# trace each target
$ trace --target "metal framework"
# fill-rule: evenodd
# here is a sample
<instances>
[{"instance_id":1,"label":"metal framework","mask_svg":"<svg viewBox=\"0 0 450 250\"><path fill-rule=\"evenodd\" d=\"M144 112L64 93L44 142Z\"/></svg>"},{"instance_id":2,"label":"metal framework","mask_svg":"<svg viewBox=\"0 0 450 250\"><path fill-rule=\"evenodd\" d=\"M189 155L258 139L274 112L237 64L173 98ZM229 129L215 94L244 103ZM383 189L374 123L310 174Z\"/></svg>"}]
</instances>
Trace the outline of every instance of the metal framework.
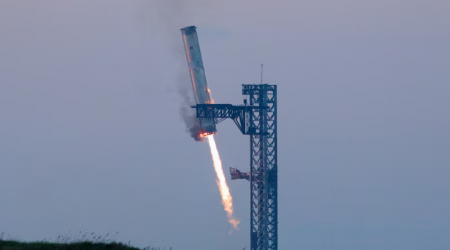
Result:
<instances>
[{"instance_id":1,"label":"metal framework","mask_svg":"<svg viewBox=\"0 0 450 250\"><path fill-rule=\"evenodd\" d=\"M243 84L242 94L247 97L249 101L244 101L244 105L218 104L204 104L195 106L198 118L213 118L217 124L227 118L232 118L243 134L250 135L250 151L251 155L250 164L251 223L251 250L278 250L278 236L277 231L278 227L277 171L278 173L277 156L277 86L265 84Z\"/></svg>"}]
</instances>

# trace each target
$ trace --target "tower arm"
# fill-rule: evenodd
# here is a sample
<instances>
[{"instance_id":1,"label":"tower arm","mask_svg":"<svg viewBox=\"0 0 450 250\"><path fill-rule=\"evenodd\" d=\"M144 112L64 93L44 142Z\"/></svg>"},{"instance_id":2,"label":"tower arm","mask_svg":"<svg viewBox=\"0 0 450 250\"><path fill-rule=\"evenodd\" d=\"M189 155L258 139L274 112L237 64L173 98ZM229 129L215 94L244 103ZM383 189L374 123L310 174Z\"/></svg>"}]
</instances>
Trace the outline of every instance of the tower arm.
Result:
<instances>
[{"instance_id":1,"label":"tower arm","mask_svg":"<svg viewBox=\"0 0 450 250\"><path fill-rule=\"evenodd\" d=\"M262 109L266 109L269 107L257 106L244 106L228 104L199 104L191 107L196 109L196 118L208 118L213 119L216 124L228 118L232 119L243 134L259 134L256 130L251 128L248 123L248 121L246 126L246 119L249 119L253 112L258 112Z\"/></svg>"}]
</instances>

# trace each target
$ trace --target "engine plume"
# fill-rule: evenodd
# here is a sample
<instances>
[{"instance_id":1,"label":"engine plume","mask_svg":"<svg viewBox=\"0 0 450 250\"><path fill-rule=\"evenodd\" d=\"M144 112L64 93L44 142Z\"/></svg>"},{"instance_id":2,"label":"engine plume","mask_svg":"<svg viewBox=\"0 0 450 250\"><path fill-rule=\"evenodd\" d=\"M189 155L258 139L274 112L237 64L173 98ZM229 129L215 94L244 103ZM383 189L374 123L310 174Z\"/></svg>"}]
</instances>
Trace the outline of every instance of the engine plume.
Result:
<instances>
[{"instance_id":1,"label":"engine plume","mask_svg":"<svg viewBox=\"0 0 450 250\"><path fill-rule=\"evenodd\" d=\"M238 226L240 222L234 215L233 210L233 204L232 197L230 193L229 188L226 181L222 166L222 164L218 150L213 135L209 135L207 136L210 148L214 166L217 177L216 182L219 188L222 200L222 203L227 214L228 219L229 223L233 226L234 229L239 230Z\"/></svg>"}]
</instances>

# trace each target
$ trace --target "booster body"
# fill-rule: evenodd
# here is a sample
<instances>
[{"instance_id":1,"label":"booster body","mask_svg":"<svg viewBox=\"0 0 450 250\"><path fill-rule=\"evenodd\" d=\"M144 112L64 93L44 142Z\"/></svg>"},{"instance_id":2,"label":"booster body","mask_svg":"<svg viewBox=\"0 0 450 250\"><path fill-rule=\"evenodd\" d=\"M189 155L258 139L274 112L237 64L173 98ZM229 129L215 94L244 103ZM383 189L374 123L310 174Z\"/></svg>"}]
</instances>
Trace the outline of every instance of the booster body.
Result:
<instances>
[{"instance_id":1,"label":"booster body","mask_svg":"<svg viewBox=\"0 0 450 250\"><path fill-rule=\"evenodd\" d=\"M203 64L198 38L195 26L191 26L181 29L186 53L189 70L194 93L196 104L209 104L213 103L207 83L206 78L205 72ZM216 129L214 120L210 118L200 118L200 120L203 130L201 133L205 134L212 134L216 133Z\"/></svg>"}]
</instances>

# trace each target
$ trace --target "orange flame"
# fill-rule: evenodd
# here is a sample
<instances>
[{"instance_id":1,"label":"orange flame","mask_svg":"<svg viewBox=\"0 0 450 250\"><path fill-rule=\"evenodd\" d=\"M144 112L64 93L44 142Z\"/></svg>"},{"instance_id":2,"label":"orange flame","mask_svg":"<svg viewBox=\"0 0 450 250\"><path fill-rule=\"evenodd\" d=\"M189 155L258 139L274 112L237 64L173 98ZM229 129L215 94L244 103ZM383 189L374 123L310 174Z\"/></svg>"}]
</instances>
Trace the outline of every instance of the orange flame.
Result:
<instances>
[{"instance_id":1,"label":"orange flame","mask_svg":"<svg viewBox=\"0 0 450 250\"><path fill-rule=\"evenodd\" d=\"M216 174L217 174L217 178L216 182L219 188L221 195L222 199L222 203L227 214L228 220L232 225L234 229L238 230L238 224L241 222L234 216L233 209L233 204L232 197L228 188L223 170L221 161L220 157L213 135L209 135L207 136L209 143L212 157Z\"/></svg>"},{"instance_id":2,"label":"orange flame","mask_svg":"<svg viewBox=\"0 0 450 250\"><path fill-rule=\"evenodd\" d=\"M202 133L198 134L198 137L203 138L204 137L206 137L211 134L206 132L204 133Z\"/></svg>"},{"instance_id":3,"label":"orange flame","mask_svg":"<svg viewBox=\"0 0 450 250\"><path fill-rule=\"evenodd\" d=\"M213 104L215 103L213 97L212 99L211 91L207 86L207 90L209 97L209 102L206 103Z\"/></svg>"}]
</instances>

